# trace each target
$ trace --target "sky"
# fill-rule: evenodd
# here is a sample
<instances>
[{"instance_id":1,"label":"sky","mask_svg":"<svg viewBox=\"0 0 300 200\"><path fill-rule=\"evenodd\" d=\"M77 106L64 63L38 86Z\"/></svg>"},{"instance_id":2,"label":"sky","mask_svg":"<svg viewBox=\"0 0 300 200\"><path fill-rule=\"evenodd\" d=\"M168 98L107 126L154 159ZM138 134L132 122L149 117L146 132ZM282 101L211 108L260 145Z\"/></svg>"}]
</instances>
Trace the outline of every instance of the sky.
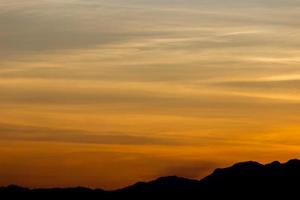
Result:
<instances>
[{"instance_id":1,"label":"sky","mask_svg":"<svg viewBox=\"0 0 300 200\"><path fill-rule=\"evenodd\" d=\"M139 181L148 181L161 176L175 175L199 179L211 173L215 168L227 166L239 161L254 160L265 163L275 160L284 161L293 158L299 158L300 148L300 1L294 0L97 0L0 0L0 185L16 184L31 187L56 187L83 186L95 188L113 189L123 187Z\"/></svg>"}]
</instances>

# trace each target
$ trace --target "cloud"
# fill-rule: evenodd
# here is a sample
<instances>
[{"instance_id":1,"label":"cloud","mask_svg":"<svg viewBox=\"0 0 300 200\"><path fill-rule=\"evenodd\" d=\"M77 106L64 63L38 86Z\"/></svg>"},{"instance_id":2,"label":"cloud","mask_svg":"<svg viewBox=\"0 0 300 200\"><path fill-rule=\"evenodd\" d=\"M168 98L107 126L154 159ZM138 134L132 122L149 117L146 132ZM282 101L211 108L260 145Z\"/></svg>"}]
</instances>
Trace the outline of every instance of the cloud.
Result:
<instances>
[{"instance_id":1,"label":"cloud","mask_svg":"<svg viewBox=\"0 0 300 200\"><path fill-rule=\"evenodd\" d=\"M275 91L288 92L295 92L300 91L300 80L289 80L267 81L269 80L263 81L257 80L255 80L251 81L235 81L221 82L216 84L225 87L238 89L243 90L249 90L264 91L269 92L267 91L277 92Z\"/></svg>"},{"instance_id":2,"label":"cloud","mask_svg":"<svg viewBox=\"0 0 300 200\"><path fill-rule=\"evenodd\" d=\"M139 136L135 134L121 133L93 133L85 131L76 130L60 129L56 129L44 127L40 127L19 125L4 124L0 124L0 136L1 140L31 141L50 142L61 142L72 143L95 144L102 144L135 145L178 145L180 142L175 139L165 137L151 136Z\"/></svg>"},{"instance_id":3,"label":"cloud","mask_svg":"<svg viewBox=\"0 0 300 200\"><path fill-rule=\"evenodd\" d=\"M216 164L247 157L265 159L279 155L284 158L298 151L297 146L300 115L299 106L299 44L299 0L255 0L251 1L225 0L68 0L1 0L0 5L0 140L1 146L0 173L6 177L1 183L9 184L15 180L23 183L29 181L33 185L52 184L56 181L68 185L77 183L111 187L126 185L137 180L150 180L159 176L172 174L190 177L202 177ZM29 170L33 178L28 178ZM280 141L284 141L285 145L281 146ZM87 170L88 174L80 173Z\"/></svg>"},{"instance_id":4,"label":"cloud","mask_svg":"<svg viewBox=\"0 0 300 200\"><path fill-rule=\"evenodd\" d=\"M234 31L236 33L254 32L257 30L243 30L245 27L257 29L267 29L276 25L281 26L290 26L287 28L293 30L292 25L298 24L292 11L299 3L292 1L284 2L278 1L270 3L270 0L258 1L242 1L232 0L224 2L219 0L198 2L193 0L187 1L183 1L179 0L171 3L167 0L150 2L145 0L141 1L122 1L118 0L109 2L101 0L97 1L70 0L62 2L45 0L38 3L32 0L26 1L19 0L13 3L6 1L1 3L0 13L1 35L0 39L1 45L1 52L0 56L20 56L26 54L35 54L43 52L52 52L69 49L81 49L108 44L145 39L175 38L179 36L183 39L194 38L206 32L197 31L192 35L187 31L193 27L206 27L219 35L226 34L219 31L224 27L230 30L235 29L243 29ZM285 38L290 33L286 33L279 37L277 34L276 38ZM270 44L274 43L271 37L263 37L270 40ZM295 40L289 42L286 40L289 44L295 44ZM255 45L261 44L258 40ZM253 44L252 40L247 45ZM251 15L254 11L257 15ZM204 44L204 40L199 45Z\"/></svg>"}]
</instances>

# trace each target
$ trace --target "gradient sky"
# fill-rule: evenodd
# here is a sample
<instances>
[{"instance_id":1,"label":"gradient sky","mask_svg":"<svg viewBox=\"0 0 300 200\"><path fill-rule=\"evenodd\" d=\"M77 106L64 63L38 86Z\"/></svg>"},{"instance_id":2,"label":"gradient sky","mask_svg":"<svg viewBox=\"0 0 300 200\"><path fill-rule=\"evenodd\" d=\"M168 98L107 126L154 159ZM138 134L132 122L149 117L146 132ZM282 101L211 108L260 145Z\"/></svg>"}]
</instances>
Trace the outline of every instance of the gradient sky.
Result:
<instances>
[{"instance_id":1,"label":"gradient sky","mask_svg":"<svg viewBox=\"0 0 300 200\"><path fill-rule=\"evenodd\" d=\"M144 181L167 175L177 175L192 178L200 178L210 173L214 168L226 166L238 161L253 160L264 162L300 157L300 1L296 0L13 0L0 0L0 185L15 184L33 187L76 186L80 185L110 189L126 186L137 181Z\"/></svg>"}]
</instances>

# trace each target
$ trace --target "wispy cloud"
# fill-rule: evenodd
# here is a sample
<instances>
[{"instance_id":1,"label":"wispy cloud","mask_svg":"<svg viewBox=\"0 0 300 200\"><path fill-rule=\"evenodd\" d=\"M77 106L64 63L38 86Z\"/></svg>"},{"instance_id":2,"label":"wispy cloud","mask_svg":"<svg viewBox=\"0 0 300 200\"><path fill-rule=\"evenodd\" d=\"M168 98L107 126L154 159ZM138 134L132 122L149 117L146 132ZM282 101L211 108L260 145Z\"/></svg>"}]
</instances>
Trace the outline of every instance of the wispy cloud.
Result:
<instances>
[{"instance_id":1,"label":"wispy cloud","mask_svg":"<svg viewBox=\"0 0 300 200\"><path fill-rule=\"evenodd\" d=\"M298 125L300 121L299 100L300 77L299 58L300 33L299 26L299 0L254 0L250 1L224 0L85 0L1 0L0 5L0 127L0 184L14 182L35 185L50 185L59 180L64 185L71 185L80 182L87 185L113 187L130 184L136 180L147 180L170 173L192 177L202 176L217 163L221 165L239 159L267 160L276 156L286 158L298 152ZM82 169L89 172L78 177Z\"/></svg>"}]
</instances>

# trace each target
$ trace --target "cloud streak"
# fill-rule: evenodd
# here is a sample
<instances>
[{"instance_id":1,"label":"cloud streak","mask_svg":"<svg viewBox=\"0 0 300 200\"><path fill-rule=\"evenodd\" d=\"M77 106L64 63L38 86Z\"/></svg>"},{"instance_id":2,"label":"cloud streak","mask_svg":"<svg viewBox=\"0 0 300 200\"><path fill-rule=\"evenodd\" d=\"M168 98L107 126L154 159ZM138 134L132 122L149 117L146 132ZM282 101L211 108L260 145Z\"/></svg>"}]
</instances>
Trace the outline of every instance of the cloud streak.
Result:
<instances>
[{"instance_id":1,"label":"cloud streak","mask_svg":"<svg viewBox=\"0 0 300 200\"><path fill-rule=\"evenodd\" d=\"M255 0L249 1L227 0L88 0L40 0L1 0L0 5L0 116L0 185L14 182L36 186L76 185L113 188L131 184L137 180L150 180L158 176L175 174L190 177L201 177L212 168L233 162L248 159L262 161L285 159L296 156L300 121L299 98L300 79L299 56L300 35L299 24L299 2L294 0Z\"/></svg>"}]
</instances>

